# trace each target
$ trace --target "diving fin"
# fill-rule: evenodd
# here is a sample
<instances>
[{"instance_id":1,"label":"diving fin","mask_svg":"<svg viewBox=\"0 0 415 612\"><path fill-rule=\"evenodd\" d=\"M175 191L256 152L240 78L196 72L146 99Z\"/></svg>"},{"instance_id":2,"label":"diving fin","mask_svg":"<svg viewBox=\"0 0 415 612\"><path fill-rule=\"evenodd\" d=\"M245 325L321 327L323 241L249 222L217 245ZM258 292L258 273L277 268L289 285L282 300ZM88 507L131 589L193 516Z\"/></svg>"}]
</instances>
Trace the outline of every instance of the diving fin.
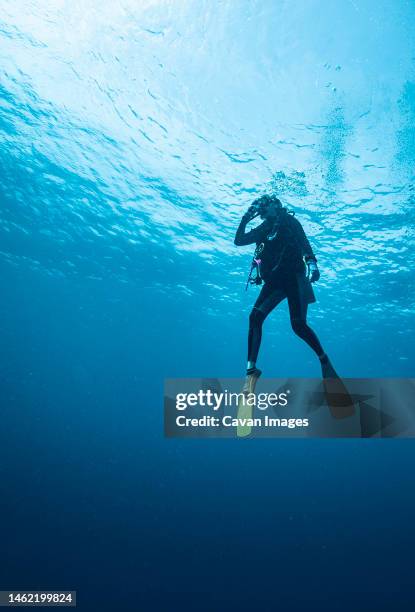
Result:
<instances>
[{"instance_id":1,"label":"diving fin","mask_svg":"<svg viewBox=\"0 0 415 612\"><path fill-rule=\"evenodd\" d=\"M354 402L345 385L336 372L329 359L326 355L325 359L321 361L323 381L327 403L333 418L338 419L346 418L354 415L355 411Z\"/></svg>"},{"instance_id":2,"label":"diving fin","mask_svg":"<svg viewBox=\"0 0 415 612\"><path fill-rule=\"evenodd\" d=\"M237 419L242 421L247 419L251 419L253 415L253 406L247 404L247 399L250 394L255 393L256 384L262 372L256 368L252 368L247 375L245 381L238 403ZM245 437L251 434L251 425L242 424L238 424L237 429L237 437Z\"/></svg>"}]
</instances>

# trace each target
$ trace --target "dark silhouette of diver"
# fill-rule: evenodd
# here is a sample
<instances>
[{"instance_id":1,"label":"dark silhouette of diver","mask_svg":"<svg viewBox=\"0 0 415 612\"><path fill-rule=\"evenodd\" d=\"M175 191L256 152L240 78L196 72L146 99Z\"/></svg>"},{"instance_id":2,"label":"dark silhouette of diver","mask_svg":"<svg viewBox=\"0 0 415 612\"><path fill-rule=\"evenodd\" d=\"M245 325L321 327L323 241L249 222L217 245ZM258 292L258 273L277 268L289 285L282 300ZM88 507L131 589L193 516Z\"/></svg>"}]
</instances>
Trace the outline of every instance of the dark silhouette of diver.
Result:
<instances>
[{"instance_id":1,"label":"dark silhouette of diver","mask_svg":"<svg viewBox=\"0 0 415 612\"><path fill-rule=\"evenodd\" d=\"M320 343L317 336L307 323L307 305L316 301L311 283L318 281L320 276L316 258L300 222L284 207L276 196L264 195L255 201L244 215L237 230L234 242L237 247L256 243L256 248L247 284L264 284L249 316L248 352L247 376L244 388L244 392L253 392L261 371L255 366L261 342L263 322L270 312L287 297L292 330L311 347L320 360L323 378L337 378L337 375ZM250 231L246 232L246 225L258 215L264 222Z\"/></svg>"}]
</instances>

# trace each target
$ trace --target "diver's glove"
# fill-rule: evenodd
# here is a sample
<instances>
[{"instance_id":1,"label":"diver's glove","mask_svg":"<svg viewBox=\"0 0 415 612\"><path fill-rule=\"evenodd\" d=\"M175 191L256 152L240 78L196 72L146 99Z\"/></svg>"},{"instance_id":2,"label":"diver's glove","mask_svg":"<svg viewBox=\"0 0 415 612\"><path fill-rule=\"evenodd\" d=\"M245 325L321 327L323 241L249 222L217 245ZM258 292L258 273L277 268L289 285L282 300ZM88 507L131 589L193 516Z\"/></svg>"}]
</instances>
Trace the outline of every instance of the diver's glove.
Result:
<instances>
[{"instance_id":1,"label":"diver's glove","mask_svg":"<svg viewBox=\"0 0 415 612\"><path fill-rule=\"evenodd\" d=\"M306 257L307 273L307 277L310 282L313 283L318 281L320 277L320 273L317 264L317 259L313 257Z\"/></svg>"},{"instance_id":2,"label":"diver's glove","mask_svg":"<svg viewBox=\"0 0 415 612\"><path fill-rule=\"evenodd\" d=\"M252 205L251 205L245 214L244 214L242 218L243 222L247 223L257 216L259 215L259 211L257 207Z\"/></svg>"}]
</instances>

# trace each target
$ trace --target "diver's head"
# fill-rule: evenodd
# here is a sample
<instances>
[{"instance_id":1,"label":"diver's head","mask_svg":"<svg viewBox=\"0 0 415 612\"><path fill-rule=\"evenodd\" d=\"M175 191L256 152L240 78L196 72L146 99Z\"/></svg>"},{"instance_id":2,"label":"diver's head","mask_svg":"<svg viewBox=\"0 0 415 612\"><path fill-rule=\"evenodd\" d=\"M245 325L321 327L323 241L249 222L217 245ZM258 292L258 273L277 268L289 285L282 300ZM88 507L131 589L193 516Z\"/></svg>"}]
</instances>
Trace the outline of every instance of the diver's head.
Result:
<instances>
[{"instance_id":1,"label":"diver's head","mask_svg":"<svg viewBox=\"0 0 415 612\"><path fill-rule=\"evenodd\" d=\"M271 220L275 220L281 213L284 209L283 208L280 200L274 195L264 195L254 201L253 205L257 208L259 214L262 219Z\"/></svg>"}]
</instances>

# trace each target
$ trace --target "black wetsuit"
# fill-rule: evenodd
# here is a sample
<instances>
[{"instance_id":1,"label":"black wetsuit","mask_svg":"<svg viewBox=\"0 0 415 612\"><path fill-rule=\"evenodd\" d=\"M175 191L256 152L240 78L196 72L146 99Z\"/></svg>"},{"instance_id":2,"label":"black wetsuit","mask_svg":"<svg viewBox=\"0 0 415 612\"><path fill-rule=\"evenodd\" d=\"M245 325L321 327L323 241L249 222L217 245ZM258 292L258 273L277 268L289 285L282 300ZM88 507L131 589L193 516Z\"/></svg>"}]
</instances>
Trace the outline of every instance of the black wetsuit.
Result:
<instances>
[{"instance_id":1,"label":"black wetsuit","mask_svg":"<svg viewBox=\"0 0 415 612\"><path fill-rule=\"evenodd\" d=\"M283 209L275 222L267 220L249 232L244 232L248 221L243 218L236 233L235 244L241 246L255 243L262 251L256 258L261 260L259 265L261 276L265 282L250 314L249 321L248 350L248 361L256 362L261 341L262 333L262 324L267 316L283 299L287 298L288 302L291 324L294 332L306 342L319 356L323 355L324 351L316 335L306 322L308 304L316 301L310 281L307 279L304 259L315 259L314 253L299 221L292 215Z\"/></svg>"}]
</instances>

